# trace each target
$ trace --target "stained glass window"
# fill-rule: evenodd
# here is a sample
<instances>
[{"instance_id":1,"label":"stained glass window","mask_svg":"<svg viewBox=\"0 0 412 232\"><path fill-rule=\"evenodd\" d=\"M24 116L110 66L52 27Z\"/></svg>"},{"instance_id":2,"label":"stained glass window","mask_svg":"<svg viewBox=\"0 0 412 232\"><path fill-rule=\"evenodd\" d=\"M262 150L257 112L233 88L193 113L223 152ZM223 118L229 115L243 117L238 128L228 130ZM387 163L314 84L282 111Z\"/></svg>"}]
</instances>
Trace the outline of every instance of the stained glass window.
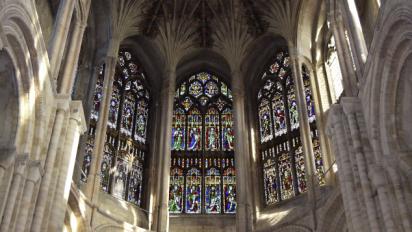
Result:
<instances>
[{"instance_id":1,"label":"stained glass window","mask_svg":"<svg viewBox=\"0 0 412 232\"><path fill-rule=\"evenodd\" d=\"M289 55L287 51L279 51L274 56L263 73L261 80L261 87L257 94L258 106L258 119L260 131L261 151L263 170L264 198L267 205L274 204L283 200L289 199L297 195L306 191L305 164L300 141L299 121L298 106L296 101L295 86L292 75Z\"/></svg>"},{"instance_id":2,"label":"stained glass window","mask_svg":"<svg viewBox=\"0 0 412 232\"><path fill-rule=\"evenodd\" d=\"M142 68L129 51L125 50L120 50L119 56L111 92L108 113L106 140L102 162L100 165L100 185L102 190L111 194L116 197L141 206L143 194L143 182L144 162L148 147L146 138L147 134L147 125L149 114L150 95L147 82L144 75ZM100 68L94 92L94 100L91 112L91 120L89 128L89 135L86 146L86 153L83 164L83 171L82 180L86 182L90 166L91 155L94 145L94 133L101 108L101 101L103 93L103 89L104 65Z\"/></svg>"},{"instance_id":3,"label":"stained glass window","mask_svg":"<svg viewBox=\"0 0 412 232\"><path fill-rule=\"evenodd\" d=\"M182 213L191 214L232 214L236 212L236 179L234 161L234 140L232 106L232 96L229 87L216 76L207 72L201 72L187 78L176 90L172 126L172 160L169 193L169 212L176 214Z\"/></svg>"},{"instance_id":4,"label":"stained glass window","mask_svg":"<svg viewBox=\"0 0 412 232\"><path fill-rule=\"evenodd\" d=\"M92 155L94 147L95 137L95 133L97 122L99 118L101 103L103 95L104 68L106 66L102 65L98 67L98 73L94 91L93 99L93 103L90 115L90 120L87 137L85 146L83 162L82 166L81 181L87 182L87 177L89 173L92 159Z\"/></svg>"},{"instance_id":5,"label":"stained glass window","mask_svg":"<svg viewBox=\"0 0 412 232\"><path fill-rule=\"evenodd\" d=\"M302 76L304 84L306 104L307 109L308 117L311 133L314 157L315 169L318 180L320 185L325 185L324 174L324 167L323 160L320 147L320 142L316 122L315 104L312 92L311 84L310 80L310 76L306 66L302 65Z\"/></svg>"}]
</instances>

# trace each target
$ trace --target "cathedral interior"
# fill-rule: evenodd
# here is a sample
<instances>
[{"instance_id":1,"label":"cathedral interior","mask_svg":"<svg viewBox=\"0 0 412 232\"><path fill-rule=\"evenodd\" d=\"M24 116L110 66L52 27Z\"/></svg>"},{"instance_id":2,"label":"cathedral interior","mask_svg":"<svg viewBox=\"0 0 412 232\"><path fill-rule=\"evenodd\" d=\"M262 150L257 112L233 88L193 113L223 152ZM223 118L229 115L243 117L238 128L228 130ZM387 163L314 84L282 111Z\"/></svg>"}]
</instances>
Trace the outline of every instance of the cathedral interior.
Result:
<instances>
[{"instance_id":1,"label":"cathedral interior","mask_svg":"<svg viewBox=\"0 0 412 232\"><path fill-rule=\"evenodd\" d=\"M0 0L0 231L37 232L168 232L232 232L272 231L289 232L407 232L412 231L412 91L412 0Z\"/></svg>"}]
</instances>

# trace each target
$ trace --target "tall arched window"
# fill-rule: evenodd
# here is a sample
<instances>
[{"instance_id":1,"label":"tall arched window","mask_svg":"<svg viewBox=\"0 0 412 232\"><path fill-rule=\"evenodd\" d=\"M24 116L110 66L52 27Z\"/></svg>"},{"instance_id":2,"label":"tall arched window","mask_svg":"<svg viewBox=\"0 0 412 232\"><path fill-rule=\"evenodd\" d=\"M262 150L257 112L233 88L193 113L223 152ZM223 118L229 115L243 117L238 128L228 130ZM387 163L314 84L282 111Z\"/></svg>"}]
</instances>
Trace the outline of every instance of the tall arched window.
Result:
<instances>
[{"instance_id":1,"label":"tall arched window","mask_svg":"<svg viewBox=\"0 0 412 232\"><path fill-rule=\"evenodd\" d=\"M149 113L149 106L150 98L147 81L142 68L129 51L121 50L119 53L119 58L114 79L109 108L109 114L107 124L107 131L103 157L101 165L100 184L102 190L111 194L116 197L130 202L140 206L142 199L143 173L143 168L148 148L146 137L147 133L147 124ZM103 66L98 77L95 89L94 100L91 114L89 132L89 138L86 147L86 153L83 165L83 173L82 180L87 181L87 176L92 158L91 154L94 144L94 133L99 114L102 95L103 83Z\"/></svg>"},{"instance_id":2,"label":"tall arched window","mask_svg":"<svg viewBox=\"0 0 412 232\"><path fill-rule=\"evenodd\" d=\"M234 143L232 107L232 94L227 85L216 76L206 72L200 72L190 77L181 84L176 92L174 107L172 137L172 159L169 196L169 212L176 214L184 213L189 214L232 214L236 212L236 182L233 147Z\"/></svg>"},{"instance_id":3,"label":"tall arched window","mask_svg":"<svg viewBox=\"0 0 412 232\"><path fill-rule=\"evenodd\" d=\"M320 147L320 142L319 135L316 122L315 103L312 90L309 72L305 65L302 65L302 75L304 86L305 95L308 118L309 122L313 148L314 160L315 169L319 184L324 185L325 184L324 175L324 165Z\"/></svg>"},{"instance_id":4,"label":"tall arched window","mask_svg":"<svg viewBox=\"0 0 412 232\"><path fill-rule=\"evenodd\" d=\"M334 98L335 103L337 99L339 99L342 94L344 90L343 79L340 66L336 47L335 40L333 36L332 35L328 43L328 47L326 64L328 72L328 78L329 86L332 91Z\"/></svg>"},{"instance_id":5,"label":"tall arched window","mask_svg":"<svg viewBox=\"0 0 412 232\"><path fill-rule=\"evenodd\" d=\"M261 87L257 95L258 105L258 118L260 133L260 150L263 166L264 192L265 204L270 205L290 198L306 191L305 165L299 127L299 117L296 99L295 88L295 84L292 75L288 52L284 51L279 51L265 68L261 78ZM313 99L307 72L305 72L304 78L308 103L309 121L314 122L315 118L313 104ZM313 131L316 131L316 124L310 124L315 126Z\"/></svg>"}]
</instances>

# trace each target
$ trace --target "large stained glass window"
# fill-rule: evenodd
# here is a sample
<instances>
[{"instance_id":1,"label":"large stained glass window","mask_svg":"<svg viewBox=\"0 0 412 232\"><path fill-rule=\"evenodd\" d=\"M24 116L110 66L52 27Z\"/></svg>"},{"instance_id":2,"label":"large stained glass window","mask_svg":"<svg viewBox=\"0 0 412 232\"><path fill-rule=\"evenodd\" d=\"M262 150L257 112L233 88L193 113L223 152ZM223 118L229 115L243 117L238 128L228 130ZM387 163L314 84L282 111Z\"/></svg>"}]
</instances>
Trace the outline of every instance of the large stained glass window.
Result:
<instances>
[{"instance_id":1,"label":"large stained glass window","mask_svg":"<svg viewBox=\"0 0 412 232\"><path fill-rule=\"evenodd\" d=\"M280 201L289 199L306 191L307 187L305 173L305 163L302 145L300 138L298 106L296 100L296 90L289 62L289 54L285 51L278 51L270 62L262 75L261 82L261 87L258 93L258 121L260 130L261 156L263 165L264 191L264 198L267 205L275 204ZM324 170L322 158L320 151L318 132L317 132L315 111L310 79L307 69L303 65L302 72L307 110L313 145L315 169L318 176L320 186L324 184Z\"/></svg>"},{"instance_id":2,"label":"large stained glass window","mask_svg":"<svg viewBox=\"0 0 412 232\"><path fill-rule=\"evenodd\" d=\"M236 179L234 161L234 140L232 106L232 94L228 86L215 75L206 72L202 72L191 76L181 83L176 92L172 127L172 160L169 193L169 212L176 214L234 214L236 210Z\"/></svg>"},{"instance_id":3,"label":"large stained glass window","mask_svg":"<svg viewBox=\"0 0 412 232\"><path fill-rule=\"evenodd\" d=\"M313 145L314 161L316 174L320 185L325 185L324 174L324 167L323 160L320 147L320 141L316 123L315 104L312 91L309 72L304 64L302 67L302 78L303 78L306 103L307 110L309 123L311 132L312 144Z\"/></svg>"},{"instance_id":4,"label":"large stained glass window","mask_svg":"<svg viewBox=\"0 0 412 232\"><path fill-rule=\"evenodd\" d=\"M289 199L306 191L307 189L305 173L305 164L302 146L300 139L299 120L298 106L296 100L296 92L295 85L290 66L290 59L287 51L278 51L262 73L261 84L257 97L258 103L258 120L260 132L260 150L263 167L264 198L267 205L274 204L283 200ZM315 121L315 117L309 79L305 71L303 78L305 83L305 89L307 96L308 112L310 123L312 128L316 128ZM324 170L319 160L319 165L319 170ZM315 129L311 133L317 134ZM314 141L318 138L314 135Z\"/></svg>"},{"instance_id":5,"label":"large stained glass window","mask_svg":"<svg viewBox=\"0 0 412 232\"><path fill-rule=\"evenodd\" d=\"M129 51L125 50L120 50L119 55L109 103L106 140L102 162L100 165L100 185L102 190L113 195L113 196L141 206L142 198L144 163L148 148L147 139L147 124L149 113L149 106L150 100L148 86L144 73L140 65ZM102 66L99 71L96 85L89 129L89 135L86 147L86 154L84 159L82 180L86 182L89 170L94 143L94 133L99 116L103 91L103 80L104 66Z\"/></svg>"}]
</instances>

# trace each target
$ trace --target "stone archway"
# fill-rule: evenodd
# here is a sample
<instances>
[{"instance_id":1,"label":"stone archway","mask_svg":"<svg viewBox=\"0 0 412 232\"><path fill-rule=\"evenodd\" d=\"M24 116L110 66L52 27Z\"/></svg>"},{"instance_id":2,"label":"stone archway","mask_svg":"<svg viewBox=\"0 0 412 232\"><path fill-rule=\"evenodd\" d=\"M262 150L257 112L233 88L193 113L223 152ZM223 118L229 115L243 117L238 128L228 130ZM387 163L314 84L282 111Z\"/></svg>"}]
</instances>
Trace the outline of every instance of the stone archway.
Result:
<instances>
[{"instance_id":1,"label":"stone archway","mask_svg":"<svg viewBox=\"0 0 412 232\"><path fill-rule=\"evenodd\" d=\"M19 115L18 108L18 95L16 81L14 73L14 68L11 59L6 52L2 51L0 54L0 87L1 91L0 92L0 149L13 149L15 141ZM1 157L4 154L0 154Z\"/></svg>"}]
</instances>

